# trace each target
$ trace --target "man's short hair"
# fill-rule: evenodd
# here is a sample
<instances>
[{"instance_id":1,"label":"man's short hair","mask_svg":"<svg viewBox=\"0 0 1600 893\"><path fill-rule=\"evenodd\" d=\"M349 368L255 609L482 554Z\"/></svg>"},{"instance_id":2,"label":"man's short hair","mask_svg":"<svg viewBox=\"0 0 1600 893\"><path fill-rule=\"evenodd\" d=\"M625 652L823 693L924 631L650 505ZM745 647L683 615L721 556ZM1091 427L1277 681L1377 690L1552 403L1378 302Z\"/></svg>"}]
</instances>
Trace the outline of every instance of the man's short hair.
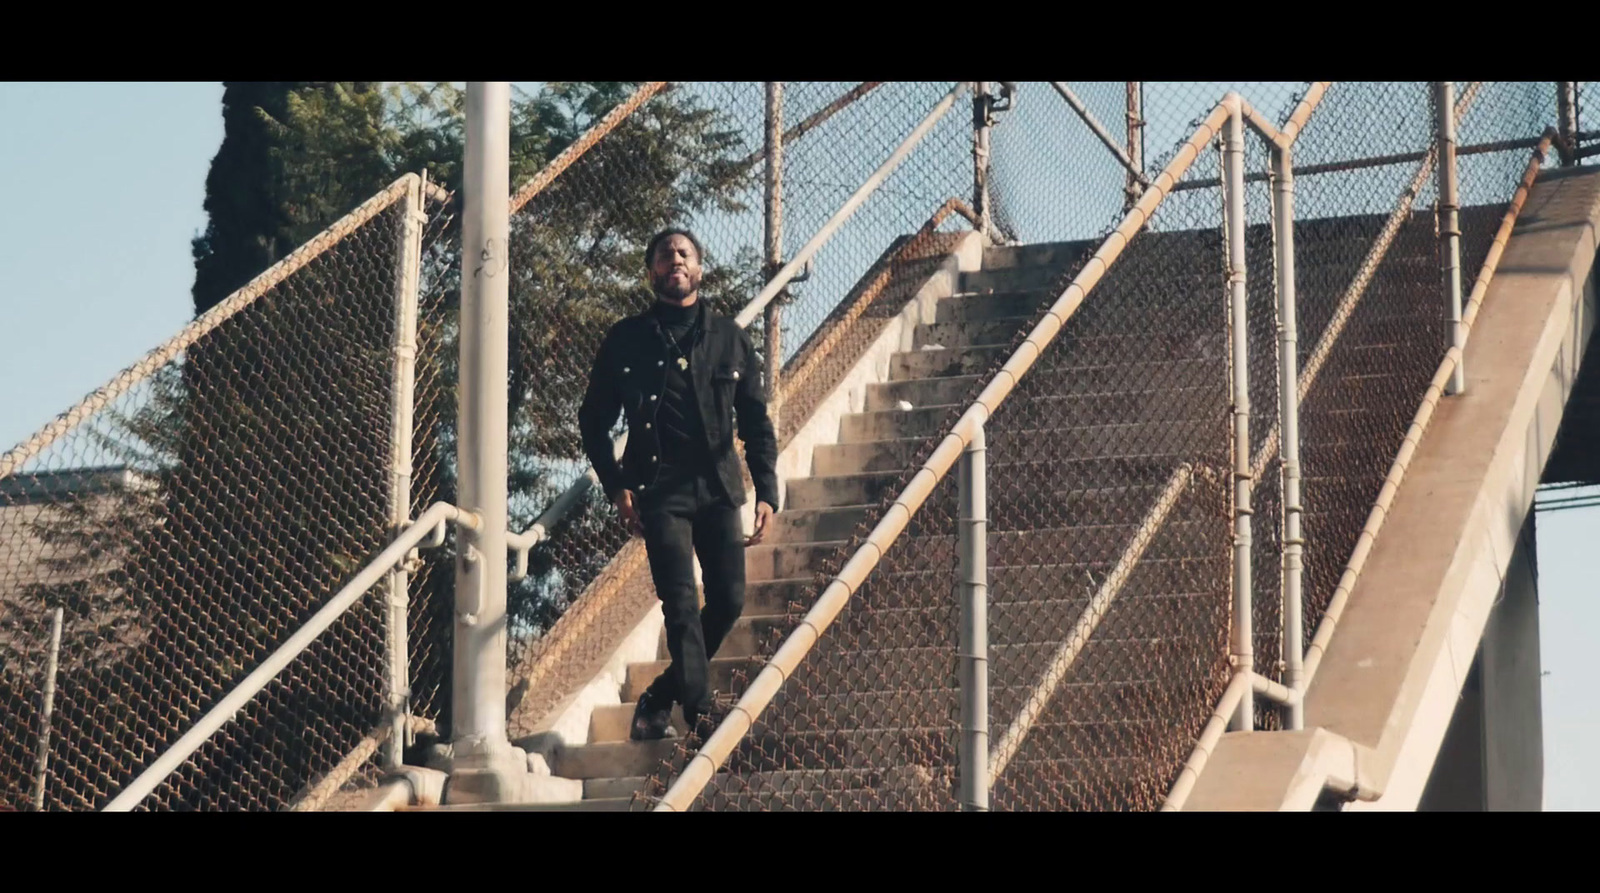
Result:
<instances>
[{"instance_id":1,"label":"man's short hair","mask_svg":"<svg viewBox=\"0 0 1600 893\"><path fill-rule=\"evenodd\" d=\"M652 267L658 244L674 235L681 235L688 239L695 248L697 260L703 263L705 258L703 248L700 242L694 234L685 228L668 228L658 233L651 238L647 246L644 256L646 268Z\"/></svg>"}]
</instances>

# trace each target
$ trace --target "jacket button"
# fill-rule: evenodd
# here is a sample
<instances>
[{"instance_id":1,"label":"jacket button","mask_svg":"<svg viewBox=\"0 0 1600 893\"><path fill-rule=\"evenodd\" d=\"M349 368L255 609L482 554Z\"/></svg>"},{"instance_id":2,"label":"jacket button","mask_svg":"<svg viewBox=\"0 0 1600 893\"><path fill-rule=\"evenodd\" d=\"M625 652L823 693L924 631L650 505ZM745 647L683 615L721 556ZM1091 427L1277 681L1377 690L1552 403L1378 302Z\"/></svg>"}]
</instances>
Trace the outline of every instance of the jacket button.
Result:
<instances>
[{"instance_id":1,"label":"jacket button","mask_svg":"<svg viewBox=\"0 0 1600 893\"><path fill-rule=\"evenodd\" d=\"M645 422L645 427L647 430L652 428L650 427L652 427L651 423L647 422L646 424Z\"/></svg>"},{"instance_id":2,"label":"jacket button","mask_svg":"<svg viewBox=\"0 0 1600 893\"><path fill-rule=\"evenodd\" d=\"M657 456L653 455L652 454L651 461L654 462L658 461L658 460Z\"/></svg>"},{"instance_id":3,"label":"jacket button","mask_svg":"<svg viewBox=\"0 0 1600 893\"><path fill-rule=\"evenodd\" d=\"M657 395L651 395L650 399L653 402L657 400Z\"/></svg>"},{"instance_id":4,"label":"jacket button","mask_svg":"<svg viewBox=\"0 0 1600 893\"><path fill-rule=\"evenodd\" d=\"M658 367L664 366L664 361L658 360Z\"/></svg>"},{"instance_id":5,"label":"jacket button","mask_svg":"<svg viewBox=\"0 0 1600 893\"><path fill-rule=\"evenodd\" d=\"M622 370L624 374L627 374L631 372L630 367L629 367L624 366Z\"/></svg>"},{"instance_id":6,"label":"jacket button","mask_svg":"<svg viewBox=\"0 0 1600 893\"><path fill-rule=\"evenodd\" d=\"M733 377L736 381L739 377L739 372L734 370L733 375Z\"/></svg>"}]
</instances>

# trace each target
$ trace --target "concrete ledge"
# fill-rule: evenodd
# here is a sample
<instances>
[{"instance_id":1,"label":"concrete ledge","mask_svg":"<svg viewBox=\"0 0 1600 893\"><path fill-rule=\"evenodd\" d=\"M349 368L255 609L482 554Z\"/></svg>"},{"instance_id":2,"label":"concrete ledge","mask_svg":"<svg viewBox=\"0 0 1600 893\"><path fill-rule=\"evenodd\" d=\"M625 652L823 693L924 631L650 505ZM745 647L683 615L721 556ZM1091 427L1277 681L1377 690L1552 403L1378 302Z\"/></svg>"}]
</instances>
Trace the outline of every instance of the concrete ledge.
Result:
<instances>
[{"instance_id":1,"label":"concrete ledge","mask_svg":"<svg viewBox=\"0 0 1600 893\"><path fill-rule=\"evenodd\" d=\"M1306 699L1307 733L1247 733L1224 737L1191 794L1189 808L1268 810L1306 803L1303 772L1320 773L1324 756L1312 753L1309 735L1329 734L1349 742L1354 753L1365 753L1356 778L1340 778L1331 763L1321 782L1332 789L1355 789L1354 809L1415 810L1513 554L1592 330L1595 298L1591 276L1600 214L1600 171L1584 170L1542 176L1530 194L1467 344L1465 394L1443 398L1418 449Z\"/></svg>"},{"instance_id":2,"label":"concrete ledge","mask_svg":"<svg viewBox=\"0 0 1600 893\"><path fill-rule=\"evenodd\" d=\"M1372 784L1371 770L1377 762L1372 750L1321 728L1297 732L1256 733L1230 733L1224 736L1202 772L1203 783L1197 785L1184 807L1185 811L1310 811L1329 784L1342 790L1363 789Z\"/></svg>"}]
</instances>

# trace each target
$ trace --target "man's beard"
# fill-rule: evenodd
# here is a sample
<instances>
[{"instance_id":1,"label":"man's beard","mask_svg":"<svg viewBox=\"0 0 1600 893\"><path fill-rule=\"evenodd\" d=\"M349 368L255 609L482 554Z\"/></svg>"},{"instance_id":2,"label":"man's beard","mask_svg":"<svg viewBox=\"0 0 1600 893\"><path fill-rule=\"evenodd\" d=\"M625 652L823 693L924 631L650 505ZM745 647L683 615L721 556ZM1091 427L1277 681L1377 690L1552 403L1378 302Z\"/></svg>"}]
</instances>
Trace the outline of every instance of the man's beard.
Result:
<instances>
[{"instance_id":1,"label":"man's beard","mask_svg":"<svg viewBox=\"0 0 1600 893\"><path fill-rule=\"evenodd\" d=\"M652 284L653 289L657 296L676 302L680 302L698 290L699 282L685 274L686 283L682 285L675 283L673 276L670 272L667 276L657 278Z\"/></svg>"}]
</instances>

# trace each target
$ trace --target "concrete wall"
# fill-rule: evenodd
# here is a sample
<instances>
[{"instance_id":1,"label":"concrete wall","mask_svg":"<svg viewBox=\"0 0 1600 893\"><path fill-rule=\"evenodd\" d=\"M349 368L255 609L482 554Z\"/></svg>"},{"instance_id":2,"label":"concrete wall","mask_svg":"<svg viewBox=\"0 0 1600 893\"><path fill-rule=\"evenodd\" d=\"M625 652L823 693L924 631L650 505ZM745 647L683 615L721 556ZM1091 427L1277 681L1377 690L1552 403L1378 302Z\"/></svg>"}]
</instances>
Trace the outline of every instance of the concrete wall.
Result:
<instances>
[{"instance_id":1,"label":"concrete wall","mask_svg":"<svg viewBox=\"0 0 1600 893\"><path fill-rule=\"evenodd\" d=\"M1223 737L1189 799L1186 809L1309 809L1325 785L1356 799L1347 809L1413 810L1420 803L1505 582L1517 577L1514 558L1532 502L1593 330L1595 306L1593 271L1600 220L1600 170L1545 171L1533 189L1490 287L1466 349L1466 394L1442 399L1420 444L1306 698L1306 733L1240 733ZM1529 662L1530 627L1536 636L1535 588L1519 584L1502 626L1488 631L1482 722L1495 732L1485 739L1482 760L1502 780L1485 788L1485 805L1527 803L1535 742L1529 730L1537 705L1527 701Z\"/></svg>"},{"instance_id":2,"label":"concrete wall","mask_svg":"<svg viewBox=\"0 0 1600 893\"><path fill-rule=\"evenodd\" d=\"M1527 516L1498 600L1491 613L1475 658L1418 806L1419 811L1539 811L1543 804L1543 751L1535 523L1535 515Z\"/></svg>"}]
</instances>

